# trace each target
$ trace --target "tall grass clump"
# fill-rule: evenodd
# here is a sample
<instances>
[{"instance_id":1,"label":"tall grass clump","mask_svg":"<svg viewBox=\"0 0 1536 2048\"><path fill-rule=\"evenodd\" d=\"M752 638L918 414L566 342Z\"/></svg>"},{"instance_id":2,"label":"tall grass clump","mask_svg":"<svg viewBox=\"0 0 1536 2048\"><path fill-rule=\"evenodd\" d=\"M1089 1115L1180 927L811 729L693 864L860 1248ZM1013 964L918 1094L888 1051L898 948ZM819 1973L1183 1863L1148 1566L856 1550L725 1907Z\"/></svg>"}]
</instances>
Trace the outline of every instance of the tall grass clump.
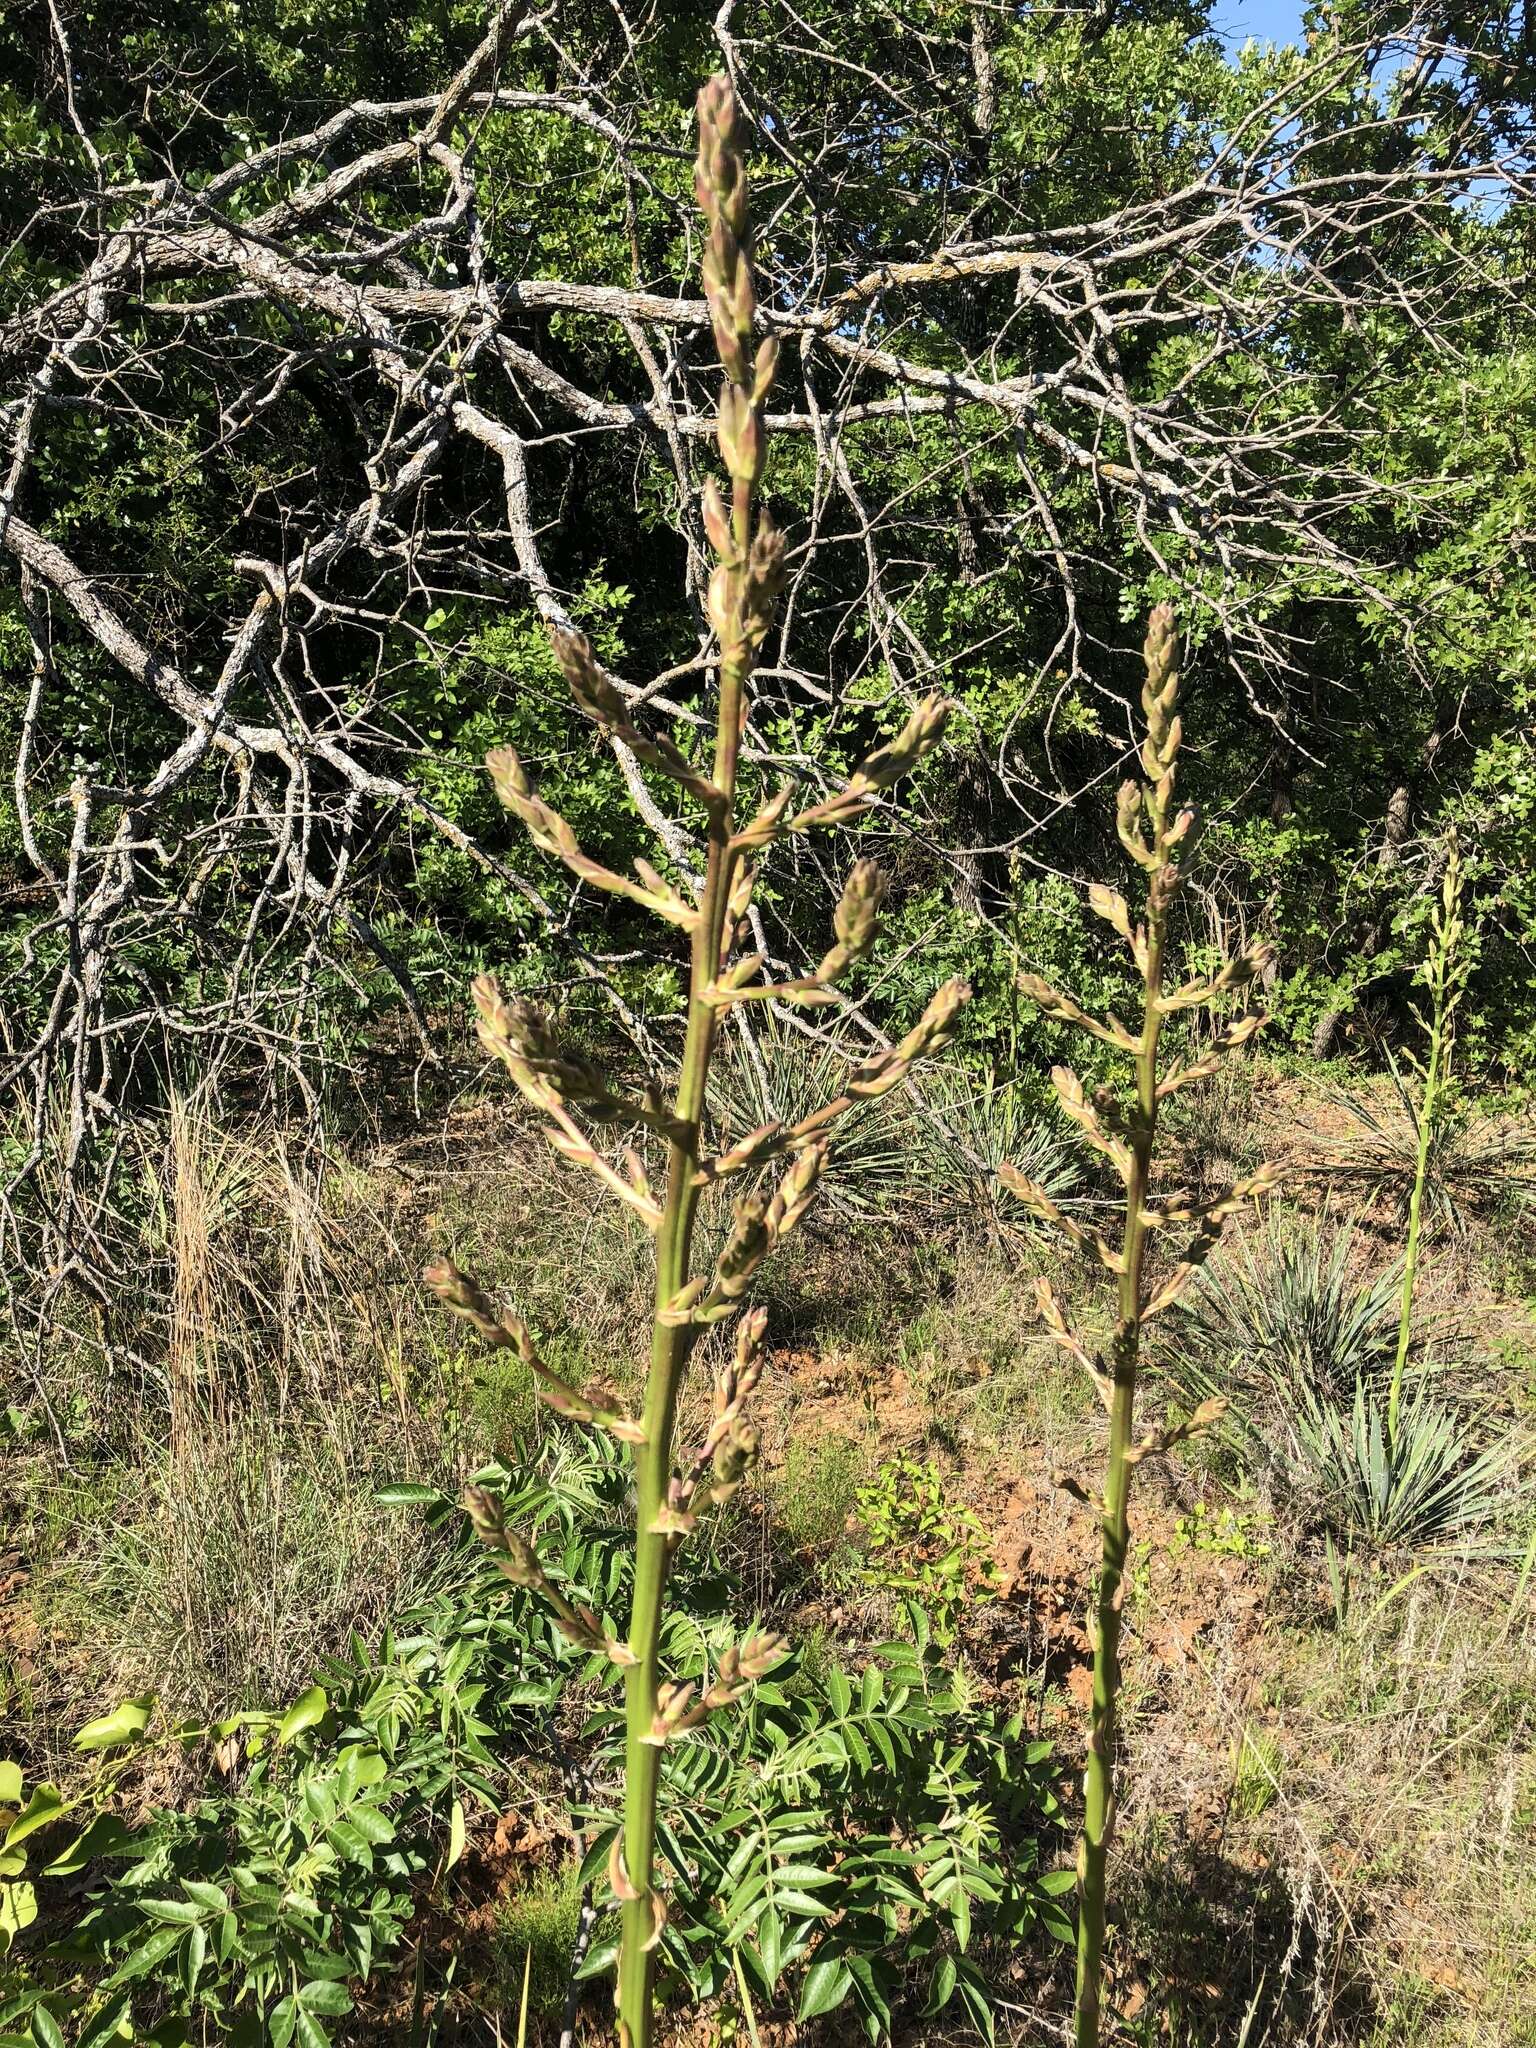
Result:
<instances>
[{"instance_id":1,"label":"tall grass clump","mask_svg":"<svg viewBox=\"0 0 1536 2048\"><path fill-rule=\"evenodd\" d=\"M785 538L756 507L767 451L765 404L776 373L777 341L757 345L744 125L727 79L716 76L699 94L695 190L708 227L702 277L724 378L716 434L731 493L706 485L703 520L716 560L707 595L719 674L712 761L698 763L672 740L644 735L631 723L628 699L576 630L556 629L554 647L579 710L700 811L707 852L702 886L692 899L643 860L632 877L608 871L584 852L570 825L540 798L512 749L496 748L486 762L498 793L540 849L561 860L585 883L627 899L686 937L689 962L685 1039L669 1086L654 1078L628 1096L611 1073L562 1048L545 1016L483 975L473 987L482 1041L545 1120L552 1147L643 1220L656 1243L654 1310L642 1410L630 1414L605 1387L578 1388L547 1366L529 1328L444 1257L428 1264L427 1285L495 1345L517 1351L558 1414L605 1431L632 1449L636 1507L632 1607L624 1633L559 1590L528 1538L509 1527L501 1502L472 1486L465 1507L509 1580L542 1593L568 1640L618 1666L625 1681L624 1821L607 1869L621 1912L617 2005L621 2048L649 2048L653 2038L653 1971L667 1911L654 1866L661 1749L738 1699L780 1658L781 1642L757 1631L726 1651L703 1684L664 1678L659 1648L670 1563L703 1512L734 1494L757 1447L745 1404L760 1375L766 1313L745 1313L716 1385L713 1422L702 1443L676 1458L673 1429L683 1375L700 1336L739 1313L759 1263L804 1215L827 1163L831 1131L846 1113L898 1086L917 1059L947 1042L969 989L957 980L941 988L909 1036L846 1074L832 1097L790 1121L776 1115L715 1154L704 1142L708 1079L723 1020L738 1006L766 998L813 1007L837 1001L836 980L874 946L885 884L870 860L852 867L834 917L835 943L813 972L774 986L763 980L764 958L739 954L761 855L789 836L854 820L938 742L949 707L933 698L826 800L797 811L785 786L745 822L737 817L738 756L754 663L785 578ZM694 1229L704 1190L734 1179L746 1184L717 1257L694 1271ZM652 1135L667 1148L659 1185L633 1146L614 1155L593 1141L588 1124Z\"/></svg>"},{"instance_id":2,"label":"tall grass clump","mask_svg":"<svg viewBox=\"0 0 1536 2048\"><path fill-rule=\"evenodd\" d=\"M301 1691L324 1656L356 1630L365 1640L380 1635L428 1584L441 1563L439 1544L404 1518L378 1513L378 1472L362 1468L327 1436L290 1430L259 1404L221 1427L204 1427L165 1449L144 1445L129 1490L125 1467L116 1468L110 1517L89 1492L78 1501L70 1552L40 1574L43 1611L65 1624L89 1655L93 1689L157 1693L170 1713L207 1719Z\"/></svg>"},{"instance_id":3,"label":"tall grass clump","mask_svg":"<svg viewBox=\"0 0 1536 2048\"><path fill-rule=\"evenodd\" d=\"M1251 1039L1263 1020L1253 1012L1220 1024L1202 1051L1182 1063L1164 1064L1161 1035L1170 1016L1221 1006L1227 993L1251 982L1270 958L1265 946L1227 958L1213 973L1175 988L1164 986L1170 917L1181 890L1180 852L1192 843L1194 814L1172 808L1181 730L1174 618L1166 604L1152 612L1144 648L1142 779L1124 782L1117 800L1117 835L1146 884L1141 918L1118 891L1097 883L1089 890L1090 907L1112 927L1128 949L1141 983L1139 1028L1129 1029L1113 1014L1101 1020L1033 973L1020 973L1020 986L1048 1017L1077 1027L1131 1062L1131 1088L1097 1087L1090 1093L1072 1070L1057 1066L1051 1076L1063 1109L1117 1176L1125 1197L1117 1239L1067 1215L1045 1189L1014 1168L1002 1176L1028 1207L1116 1278L1116 1317L1107 1352L1091 1354L1072 1329L1048 1279L1035 1280L1039 1312L1051 1336L1085 1368L1109 1416L1109 1437L1102 1495L1093 1501L1101 1523L1100 1578L1092 1630L1094 1661L1082 1836L1078 1860L1079 1911L1075 2016L1076 2048L1096 2048L1100 2039L1107 1861L1114 1827L1120 1640L1134 1467L1216 1420L1224 1405L1219 1395L1201 1404L1186 1422L1138 1436L1134 1410L1145 1327L1174 1303L1214 1248L1226 1218L1269 1191L1278 1176L1268 1165L1206 1200L1154 1199L1151 1181L1160 1107L1176 1092L1216 1071L1227 1052ZM1178 1252L1152 1272L1154 1242L1188 1232Z\"/></svg>"}]
</instances>

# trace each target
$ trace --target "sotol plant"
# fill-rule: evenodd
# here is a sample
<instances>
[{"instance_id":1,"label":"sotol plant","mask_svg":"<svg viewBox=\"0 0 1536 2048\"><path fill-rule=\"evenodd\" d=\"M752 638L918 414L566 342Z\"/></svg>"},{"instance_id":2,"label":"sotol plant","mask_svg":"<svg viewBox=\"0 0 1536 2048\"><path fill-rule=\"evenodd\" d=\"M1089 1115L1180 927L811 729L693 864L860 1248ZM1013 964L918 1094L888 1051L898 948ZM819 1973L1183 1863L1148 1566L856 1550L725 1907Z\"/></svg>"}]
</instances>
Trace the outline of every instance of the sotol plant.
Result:
<instances>
[{"instance_id":1,"label":"sotol plant","mask_svg":"<svg viewBox=\"0 0 1536 2048\"><path fill-rule=\"evenodd\" d=\"M1135 1399L1143 1331L1151 1319L1170 1306L1215 1247L1227 1216L1270 1190L1279 1176L1269 1165L1209 1200L1152 1199L1150 1179L1160 1106L1176 1091L1213 1073L1227 1053L1252 1037L1264 1020L1254 1013L1225 1022L1200 1056L1162 1071L1159 1052L1164 1024L1181 1012L1218 1006L1226 993L1247 985L1268 962L1267 947L1227 960L1213 975L1168 990L1163 984L1169 917L1182 883L1176 855L1190 843L1195 818L1187 808L1172 815L1176 763L1181 739L1174 621L1169 606L1152 612L1145 644L1143 782L1124 782L1118 796L1117 827L1122 846L1146 877L1145 917L1136 923L1122 894L1098 883L1089 890L1090 907L1113 927L1130 951L1142 981L1141 1027L1134 1033L1112 1015L1100 1021L1034 974L1020 974L1020 986L1045 1014L1089 1033L1133 1061L1135 1084L1127 1096L1103 1086L1089 1094L1073 1071L1059 1066L1051 1074L1062 1108L1117 1173L1126 1194L1118 1243L1063 1212L1047 1191L1014 1168L1002 1177L1028 1207L1117 1277L1117 1313L1107 1355L1091 1355L1072 1330L1048 1280L1035 1281L1040 1314L1051 1336L1086 1369L1109 1415L1109 1440L1103 1495L1091 1503L1101 1515L1102 1555L1093 1637L1094 1659L1083 1830L1078 1859L1079 1913L1075 2024L1077 2048L1095 2048L1099 2040L1107 1859L1113 1832L1120 1637L1129 1528L1129 1503L1134 1467L1217 1419L1225 1403L1214 1395L1181 1424L1136 1436ZM1184 1229L1192 1233L1161 1277L1149 1277L1149 1248L1159 1236Z\"/></svg>"},{"instance_id":2,"label":"sotol plant","mask_svg":"<svg viewBox=\"0 0 1536 2048\"><path fill-rule=\"evenodd\" d=\"M606 1430L633 1448L637 1510L632 1608L625 1640L552 1584L529 1541L511 1529L497 1500L472 1488L465 1505L511 1581L543 1592L567 1638L622 1667L626 1688L625 1820L608 1865L611 1885L622 1906L617 2028L623 2048L650 2048L654 1954L666 1917L653 1866L660 1748L734 1701L778 1659L781 1643L758 1632L724 1655L704 1685L664 1681L658 1651L669 1563L702 1511L735 1491L756 1447L744 1405L759 1376L765 1312L747 1312L716 1388L713 1425L699 1448L674 1459L674 1420L685 1367L702 1332L738 1312L757 1265L807 1210L827 1157L828 1133L845 1112L896 1087L917 1059L947 1043L969 988L955 980L939 990L911 1034L851 1072L834 1099L791 1122L771 1121L714 1157L705 1145L706 1081L722 1020L733 1007L766 998L813 1007L837 1000L833 983L874 945L884 883L870 861L853 866L835 914L835 943L814 972L777 986L763 982L761 955L738 956L760 855L788 835L852 821L939 741L948 706L930 699L828 799L795 812L786 786L745 824L737 824L737 767L751 672L784 579L784 539L754 503L766 456L765 403L775 375L776 341L752 347L755 315L743 125L727 80L718 76L700 91L696 194L709 226L702 275L724 382L718 409L718 447L732 485L729 504L712 481L704 490L704 522L715 557L707 609L720 646L713 764L695 764L673 740L636 731L624 695L578 632L557 630L554 647L578 708L701 809L708 856L697 901L640 860L633 878L608 871L584 852L567 822L541 801L512 750L495 749L486 761L499 794L541 849L563 860L584 882L635 902L688 937L690 965L684 1046L672 1089L652 1080L631 1100L608 1073L561 1049L545 1017L482 976L473 987L481 1040L548 1123L552 1146L638 1214L657 1238L654 1324L642 1414L628 1415L607 1391L578 1391L545 1366L524 1323L497 1310L480 1287L444 1258L431 1261L424 1277L440 1299L495 1344L516 1349L557 1413ZM761 1176L778 1180L741 1198L712 1271L691 1273L694 1229L703 1190L732 1176ZM575 1112L592 1121L649 1130L668 1148L664 1185L655 1189L635 1150L611 1159L590 1140Z\"/></svg>"}]
</instances>

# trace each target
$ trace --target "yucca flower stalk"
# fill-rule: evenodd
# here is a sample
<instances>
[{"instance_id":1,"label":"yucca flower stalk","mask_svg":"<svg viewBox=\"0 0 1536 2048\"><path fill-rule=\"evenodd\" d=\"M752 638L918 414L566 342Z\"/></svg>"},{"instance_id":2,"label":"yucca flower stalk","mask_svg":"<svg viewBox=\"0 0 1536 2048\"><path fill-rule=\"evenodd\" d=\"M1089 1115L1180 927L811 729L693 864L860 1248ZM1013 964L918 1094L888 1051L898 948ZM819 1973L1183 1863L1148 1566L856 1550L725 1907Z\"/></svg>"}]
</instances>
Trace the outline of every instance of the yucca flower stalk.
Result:
<instances>
[{"instance_id":1,"label":"yucca flower stalk","mask_svg":"<svg viewBox=\"0 0 1536 2048\"><path fill-rule=\"evenodd\" d=\"M1427 1020L1415 1006L1414 1015L1429 1035L1423 1062L1408 1054L1409 1064L1417 1068L1422 1089L1415 1119L1415 1168L1410 1196L1396 1348L1388 1405L1388 1440L1394 1447L1398 1437L1404 1380L1411 1341L1411 1320L1430 1160L1441 1121L1453 1093L1452 1063L1456 1014L1468 974L1462 906L1464 875L1457 834L1452 827L1447 840L1447 857L1439 902L1433 908L1423 976L1429 992L1430 1014Z\"/></svg>"},{"instance_id":2,"label":"yucca flower stalk","mask_svg":"<svg viewBox=\"0 0 1536 2048\"><path fill-rule=\"evenodd\" d=\"M1014 1168L1003 1167L1001 1177L1034 1212L1116 1278L1116 1321L1106 1355L1093 1353L1077 1337L1049 1280L1035 1280L1038 1310L1051 1337L1086 1370L1109 1417L1109 1440L1102 1495L1096 1499L1074 1481L1060 1480L1101 1517L1101 1569L1091 1633L1094 1657L1083 1827L1078 1859L1079 1912L1075 2025L1077 2048L1096 2048L1100 2035L1107 1862L1114 1828L1119 1658L1132 1481L1135 1467L1218 1420L1226 1401L1213 1395L1182 1423L1137 1435L1135 1405L1143 1333L1151 1320L1171 1305L1215 1247L1227 1217L1269 1192L1279 1176L1268 1164L1210 1200L1153 1199L1151 1181L1160 1107L1175 1091L1211 1075L1229 1052L1250 1040L1265 1021L1255 1012L1221 1023L1204 1052L1165 1069L1160 1064L1163 1027L1180 1012L1216 1008L1227 994L1252 982L1271 958L1264 945L1225 961L1214 973L1180 986L1164 988L1170 915L1183 882L1177 856L1193 842L1194 814L1173 808L1176 767L1181 741L1175 625L1171 608L1162 604L1151 614L1144 649L1142 780L1123 783L1117 801L1117 836L1145 880L1144 915L1137 921L1124 895L1100 883L1088 890L1089 904L1125 941L1142 982L1141 1016L1134 1031L1112 1014L1101 1020L1033 973L1020 973L1019 986L1047 1016L1085 1031L1131 1061L1134 1081L1128 1096L1102 1086L1089 1093L1070 1068L1054 1067L1051 1078L1063 1110L1112 1166L1124 1189L1123 1219L1117 1241L1065 1214L1044 1189ZM1171 1264L1149 1277L1149 1254L1157 1238L1180 1230L1190 1232Z\"/></svg>"},{"instance_id":3,"label":"yucca flower stalk","mask_svg":"<svg viewBox=\"0 0 1536 2048\"><path fill-rule=\"evenodd\" d=\"M764 406L775 376L777 342L757 343L743 121L728 80L717 75L699 93L695 190L708 227L702 277L723 378L716 437L731 491L706 484L702 516L716 563L708 587L708 615L718 642L716 724L712 764L696 766L671 739L637 731L625 696L578 631L556 630L554 648L578 708L702 810L707 856L696 900L643 860L631 879L586 856L569 824L543 801L509 747L487 756L495 788L535 841L588 884L633 901L688 938L689 974L683 1053L670 1090L657 1079L627 1097L608 1072L563 1049L543 1015L483 975L473 987L482 1041L545 1120L552 1147L639 1215L656 1238L655 1307L642 1411L630 1416L607 1389L577 1389L548 1368L527 1328L444 1257L428 1263L426 1284L491 1342L518 1351L548 1405L572 1421L606 1430L632 1448L637 1503L632 1608L623 1640L552 1584L529 1541L507 1527L498 1502L471 1489L466 1508L509 1579L544 1595L566 1637L624 1670L626 1692L624 1822L609 1861L610 1884L622 1907L617 2029L622 2048L651 2048L655 1952L667 1918L653 1863L661 1750L734 1701L783 1654L780 1639L758 1632L724 1653L703 1683L666 1680L659 1657L669 1563L701 1515L736 1491L757 1447L745 1407L762 1369L765 1311L741 1313L733 1349L715 1387L713 1422L702 1444L678 1460L673 1429L686 1366L701 1332L738 1314L759 1264L805 1213L826 1163L830 1130L848 1109L897 1087L917 1060L947 1044L970 989L958 979L941 987L908 1037L851 1070L836 1098L791 1123L769 1122L723 1153L710 1154L705 1133L706 1080L722 1021L733 1007L768 998L805 1007L837 1002L836 980L875 945L884 882L870 860L852 866L834 917L834 943L813 973L771 985L760 954L739 955L761 856L786 836L855 820L939 742L949 705L930 698L828 798L797 812L787 785L746 822L737 822L737 768L752 669L784 580L785 539L756 504L767 451ZM693 1233L703 1191L737 1175L750 1181L710 1270L693 1271ZM667 1146L665 1183L655 1188L637 1151L610 1158L587 1133L592 1121L650 1130Z\"/></svg>"}]
</instances>

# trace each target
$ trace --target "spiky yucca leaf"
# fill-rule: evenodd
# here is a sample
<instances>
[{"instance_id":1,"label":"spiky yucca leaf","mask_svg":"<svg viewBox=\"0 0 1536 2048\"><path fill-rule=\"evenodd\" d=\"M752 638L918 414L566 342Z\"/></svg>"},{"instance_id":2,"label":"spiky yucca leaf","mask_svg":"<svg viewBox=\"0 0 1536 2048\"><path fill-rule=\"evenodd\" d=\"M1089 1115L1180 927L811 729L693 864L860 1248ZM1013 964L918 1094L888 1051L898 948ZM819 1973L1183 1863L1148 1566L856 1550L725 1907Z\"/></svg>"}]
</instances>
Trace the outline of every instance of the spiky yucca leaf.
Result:
<instances>
[{"instance_id":1,"label":"spiky yucca leaf","mask_svg":"<svg viewBox=\"0 0 1536 2048\"><path fill-rule=\"evenodd\" d=\"M848 1050L822 1039L809 1038L769 1017L758 1023L753 1048L734 1035L717 1055L709 1075L708 1100L722 1152L773 1120L793 1125L838 1095L850 1065ZM913 1195L916 1177L904 1127L907 1107L899 1091L856 1105L838 1124L830 1143L821 1203L824 1212L863 1215L887 1210Z\"/></svg>"},{"instance_id":2,"label":"spiky yucca leaf","mask_svg":"<svg viewBox=\"0 0 1536 2048\"><path fill-rule=\"evenodd\" d=\"M1470 1416L1422 1392L1410 1393L1400 1407L1395 1435L1389 1427L1387 1402L1380 1389L1357 1382L1347 1404L1303 1386L1288 1419L1286 1453L1294 1489L1312 1494L1319 1515L1337 1536L1384 1548L1459 1546L1486 1534L1506 1499L1519 1444L1511 1437L1489 1444Z\"/></svg>"},{"instance_id":3,"label":"spiky yucca leaf","mask_svg":"<svg viewBox=\"0 0 1536 2048\"><path fill-rule=\"evenodd\" d=\"M954 1066L941 1066L924 1077L914 1136L924 1138L927 1155L926 1181L945 1206L970 1208L1010 1227L1026 1224L1029 1212L998 1179L1000 1168L1011 1167L1039 1186L1062 1208L1073 1208L1083 1194L1083 1177L1078 1159L1063 1136L1059 1117L1042 1111L1026 1090L1013 1082L981 1079Z\"/></svg>"},{"instance_id":4,"label":"spiky yucca leaf","mask_svg":"<svg viewBox=\"0 0 1536 2048\"><path fill-rule=\"evenodd\" d=\"M1303 1386L1322 1399L1346 1399L1357 1382L1370 1383L1390 1370L1396 1334L1398 1265L1362 1283L1351 1278L1355 1239L1349 1226L1330 1231L1324 1223L1272 1216L1263 1232L1223 1250L1195 1279L1176 1313L1173 1338L1180 1376L1197 1399L1219 1388L1233 1398L1233 1417L1240 1428L1257 1427L1274 1404L1287 1405Z\"/></svg>"}]
</instances>

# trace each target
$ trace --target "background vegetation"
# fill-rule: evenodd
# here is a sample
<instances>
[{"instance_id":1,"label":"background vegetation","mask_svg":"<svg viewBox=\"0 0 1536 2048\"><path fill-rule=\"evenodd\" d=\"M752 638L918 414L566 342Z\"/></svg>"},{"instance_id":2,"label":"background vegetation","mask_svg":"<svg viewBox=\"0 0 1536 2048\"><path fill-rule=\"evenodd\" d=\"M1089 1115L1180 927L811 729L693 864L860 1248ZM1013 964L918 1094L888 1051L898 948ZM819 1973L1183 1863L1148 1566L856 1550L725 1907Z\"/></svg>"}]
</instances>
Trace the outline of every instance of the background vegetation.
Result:
<instances>
[{"instance_id":1,"label":"background vegetation","mask_svg":"<svg viewBox=\"0 0 1536 2048\"><path fill-rule=\"evenodd\" d=\"M695 847L634 825L624 760L572 715L544 623L573 616L633 692L694 716L707 689L696 508L709 353L689 305L692 92L724 60L759 127L765 312L786 343L770 501L791 542L790 641L766 663L744 773L824 791L935 686L960 708L910 789L828 859L779 859L761 889L764 950L790 974L819 956L844 854L878 852L892 876L883 964L814 1036L778 1014L728 1039L710 1110L723 1138L819 1102L842 1056L905 1031L940 978L963 971L977 993L945 1064L840 1130L822 1212L774 1272L760 1470L686 1567L667 1648L682 1671L763 1621L796 1646L756 1704L669 1758L661 1844L674 1906L662 1974L678 2041L1061 2039L1092 1583L1088 1521L1052 1472L1090 1484L1103 1459L1098 1403L1035 1322L1032 1278L1047 1274L1090 1340L1103 1313L998 1176L1008 1166L1091 1219L1110 1191L1036 1084L1067 1041L1015 988L1020 964L1100 1008L1126 998L1110 939L1079 916L1077 879L1107 871L1147 605L1172 597L1190 636L1184 781L1207 826L1178 972L1272 940L1266 1041L1167 1109L1182 1178L1198 1194L1280 1158L1284 1199L1236 1230L1151 1347L1149 1419L1174 1425L1215 1388L1232 1398L1223 1426L1145 1472L1129 1572L1121 1814L1107 1992L1121 2043L1487 2048L1536 2039L1531 1045L1536 356L1528 191L1534 52L1521 10L1319 9L1289 50L1236 44L1202 6L657 9L22 3L0 36L0 1056L6 1321L0 1353L0 2038L8 2042L497 2040L602 2038L614 1936L602 1872L617 1811L615 1687L464 1543L447 1504L474 1472L506 1485L571 1587L602 1616L626 1612L624 1473L597 1441L552 1425L517 1359L479 1356L420 1301L411 1275L444 1248L522 1312L571 1379L621 1379L649 1312L648 1239L586 1196L481 1083L457 991L489 965L618 1069L669 1038L683 990L622 909L528 861L477 763L510 741L600 859L657 858L685 886ZM1421 1146L1424 966L1453 823L1465 861L1461 994L1439 1111ZM1425 1170L1399 1434L1387 1435L1411 1188Z\"/></svg>"}]
</instances>

